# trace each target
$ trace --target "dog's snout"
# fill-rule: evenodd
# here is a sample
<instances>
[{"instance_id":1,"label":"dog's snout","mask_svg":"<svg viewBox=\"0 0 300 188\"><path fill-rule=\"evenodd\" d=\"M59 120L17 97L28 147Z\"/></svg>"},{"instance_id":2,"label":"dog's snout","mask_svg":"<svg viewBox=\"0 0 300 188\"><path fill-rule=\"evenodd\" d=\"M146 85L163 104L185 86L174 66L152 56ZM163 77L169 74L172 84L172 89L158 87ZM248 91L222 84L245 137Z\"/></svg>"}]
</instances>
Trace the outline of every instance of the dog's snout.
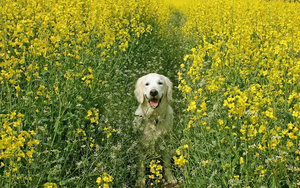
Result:
<instances>
[{"instance_id":1,"label":"dog's snout","mask_svg":"<svg viewBox=\"0 0 300 188\"><path fill-rule=\"evenodd\" d=\"M154 97L158 94L158 91L154 89L153 88L150 92L150 94L153 98Z\"/></svg>"}]
</instances>

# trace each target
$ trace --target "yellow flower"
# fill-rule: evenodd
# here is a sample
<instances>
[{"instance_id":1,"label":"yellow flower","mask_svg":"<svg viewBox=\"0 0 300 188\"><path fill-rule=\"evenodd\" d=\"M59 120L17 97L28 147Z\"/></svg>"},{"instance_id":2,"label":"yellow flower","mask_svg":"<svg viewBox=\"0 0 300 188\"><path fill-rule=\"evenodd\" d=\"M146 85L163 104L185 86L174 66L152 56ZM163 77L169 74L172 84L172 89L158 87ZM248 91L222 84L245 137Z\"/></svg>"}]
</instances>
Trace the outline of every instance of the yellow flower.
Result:
<instances>
[{"instance_id":1,"label":"yellow flower","mask_svg":"<svg viewBox=\"0 0 300 188\"><path fill-rule=\"evenodd\" d=\"M191 56L189 55L185 55L184 60L185 61ZM183 64L183 66L182 69L184 66Z\"/></svg>"},{"instance_id":2,"label":"yellow flower","mask_svg":"<svg viewBox=\"0 0 300 188\"><path fill-rule=\"evenodd\" d=\"M20 89L21 89L19 85L18 85L16 86L15 87L16 91L20 91Z\"/></svg>"},{"instance_id":3,"label":"yellow flower","mask_svg":"<svg viewBox=\"0 0 300 188\"><path fill-rule=\"evenodd\" d=\"M242 157L240 157L240 164L244 164L244 158Z\"/></svg>"},{"instance_id":4,"label":"yellow flower","mask_svg":"<svg viewBox=\"0 0 300 188\"><path fill-rule=\"evenodd\" d=\"M33 131L31 130L27 131L32 135L36 135L37 134Z\"/></svg>"},{"instance_id":5,"label":"yellow flower","mask_svg":"<svg viewBox=\"0 0 300 188\"><path fill-rule=\"evenodd\" d=\"M109 187L109 183L112 183L113 179L112 176L108 175L110 174L105 173L104 172L101 176L96 179L96 181L97 185L101 185L101 183L103 187L107 187L107 188Z\"/></svg>"},{"instance_id":6,"label":"yellow flower","mask_svg":"<svg viewBox=\"0 0 300 188\"><path fill-rule=\"evenodd\" d=\"M88 109L86 117L84 118L91 121L91 123L95 123L98 124L99 122L99 110L95 108L93 108L89 110Z\"/></svg>"},{"instance_id":7,"label":"yellow flower","mask_svg":"<svg viewBox=\"0 0 300 188\"><path fill-rule=\"evenodd\" d=\"M57 188L59 187L55 184L57 183L48 183L48 182L43 185L45 188Z\"/></svg>"},{"instance_id":8,"label":"yellow flower","mask_svg":"<svg viewBox=\"0 0 300 188\"><path fill-rule=\"evenodd\" d=\"M219 125L222 125L220 126L224 125L224 121L221 119L218 120Z\"/></svg>"},{"instance_id":9,"label":"yellow flower","mask_svg":"<svg viewBox=\"0 0 300 188\"><path fill-rule=\"evenodd\" d=\"M264 177L267 170L261 170L260 177Z\"/></svg>"},{"instance_id":10,"label":"yellow flower","mask_svg":"<svg viewBox=\"0 0 300 188\"><path fill-rule=\"evenodd\" d=\"M173 158L176 166L177 164L180 168L181 167L187 163L188 162L182 155L178 158L175 156Z\"/></svg>"},{"instance_id":11,"label":"yellow flower","mask_svg":"<svg viewBox=\"0 0 300 188\"><path fill-rule=\"evenodd\" d=\"M188 123L188 128L190 128L194 121L192 120L191 119Z\"/></svg>"},{"instance_id":12,"label":"yellow flower","mask_svg":"<svg viewBox=\"0 0 300 188\"><path fill-rule=\"evenodd\" d=\"M112 176L108 175L107 173L103 173L102 178L103 181L107 183L112 182L113 179Z\"/></svg>"},{"instance_id":13,"label":"yellow flower","mask_svg":"<svg viewBox=\"0 0 300 188\"><path fill-rule=\"evenodd\" d=\"M190 101L190 104L187 110L188 111L192 111L196 109L196 101Z\"/></svg>"},{"instance_id":14,"label":"yellow flower","mask_svg":"<svg viewBox=\"0 0 300 188\"><path fill-rule=\"evenodd\" d=\"M32 156L35 151L32 149L31 150L26 152L26 155L31 158L32 158Z\"/></svg>"},{"instance_id":15,"label":"yellow flower","mask_svg":"<svg viewBox=\"0 0 300 188\"><path fill-rule=\"evenodd\" d=\"M204 165L202 166L205 166L210 163L208 160L200 162Z\"/></svg>"},{"instance_id":16,"label":"yellow flower","mask_svg":"<svg viewBox=\"0 0 300 188\"><path fill-rule=\"evenodd\" d=\"M102 181L102 178L100 177L98 177L96 181L97 184L100 185Z\"/></svg>"}]
</instances>

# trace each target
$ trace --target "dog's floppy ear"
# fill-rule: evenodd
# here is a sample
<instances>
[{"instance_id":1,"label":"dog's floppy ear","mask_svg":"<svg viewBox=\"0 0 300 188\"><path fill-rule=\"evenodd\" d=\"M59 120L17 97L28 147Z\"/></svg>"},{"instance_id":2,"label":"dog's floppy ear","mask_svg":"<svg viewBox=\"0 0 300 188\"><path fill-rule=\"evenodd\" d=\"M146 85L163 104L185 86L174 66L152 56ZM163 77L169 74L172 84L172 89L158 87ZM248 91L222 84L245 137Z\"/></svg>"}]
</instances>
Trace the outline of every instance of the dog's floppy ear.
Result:
<instances>
[{"instance_id":1,"label":"dog's floppy ear","mask_svg":"<svg viewBox=\"0 0 300 188\"><path fill-rule=\"evenodd\" d=\"M172 99L172 89L173 85L172 82L169 80L170 79L164 76L165 82L167 87L166 94L167 101L170 102Z\"/></svg>"},{"instance_id":2,"label":"dog's floppy ear","mask_svg":"<svg viewBox=\"0 0 300 188\"><path fill-rule=\"evenodd\" d=\"M144 77L143 75L143 77L139 78L136 84L134 92L135 95L137 100L140 104L143 103L144 99L143 87Z\"/></svg>"}]
</instances>

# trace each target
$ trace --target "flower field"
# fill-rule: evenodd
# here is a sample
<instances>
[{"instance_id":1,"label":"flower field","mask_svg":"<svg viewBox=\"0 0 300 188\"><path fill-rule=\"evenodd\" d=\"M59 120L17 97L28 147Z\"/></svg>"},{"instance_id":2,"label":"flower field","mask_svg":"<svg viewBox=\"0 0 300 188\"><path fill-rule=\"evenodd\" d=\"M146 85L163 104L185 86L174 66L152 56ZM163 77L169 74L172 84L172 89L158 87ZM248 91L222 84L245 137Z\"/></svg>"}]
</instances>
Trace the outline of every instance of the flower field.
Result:
<instances>
[{"instance_id":1,"label":"flower field","mask_svg":"<svg viewBox=\"0 0 300 188\"><path fill-rule=\"evenodd\" d=\"M300 110L299 106L300 52L300 26L299 3L293 3L257 1L213 1L207 2L203 1L187 12L187 21L183 29L187 37L194 38L198 43L185 58L185 62L178 73L180 82L178 87L183 93L189 105L187 109L190 119L188 125L189 137L200 138L190 144L199 144L195 149L203 150L194 155L193 162L195 166L203 160L209 163L202 166L194 167L195 172L199 177L208 176L207 181L199 179L198 182L217 186L221 182L231 187L299 187L299 164L300 145L299 118Z\"/></svg>"},{"instance_id":2,"label":"flower field","mask_svg":"<svg viewBox=\"0 0 300 188\"><path fill-rule=\"evenodd\" d=\"M0 87L0 187L134 187L136 179L137 142L132 123L137 103L133 94L135 82L140 76L152 72L163 74L170 78L175 85L172 106L175 112L175 129L168 144L173 147L173 171L180 187L300 187L300 56L300 2L253 0L210 0L161 1L157 0L76 0L50 1L38 0L2 0L0 8ZM160 160L149 158L144 163L148 167L146 180L148 187L160 187L164 182Z\"/></svg>"}]
</instances>

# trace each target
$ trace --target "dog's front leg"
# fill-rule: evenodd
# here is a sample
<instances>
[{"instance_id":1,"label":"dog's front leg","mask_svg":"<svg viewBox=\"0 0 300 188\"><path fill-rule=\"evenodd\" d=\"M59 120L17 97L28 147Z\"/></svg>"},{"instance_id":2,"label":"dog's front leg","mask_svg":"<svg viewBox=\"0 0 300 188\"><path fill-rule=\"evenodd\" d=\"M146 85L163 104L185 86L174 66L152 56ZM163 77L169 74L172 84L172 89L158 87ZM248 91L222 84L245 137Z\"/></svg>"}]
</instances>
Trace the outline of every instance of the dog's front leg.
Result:
<instances>
[{"instance_id":1,"label":"dog's front leg","mask_svg":"<svg viewBox=\"0 0 300 188\"><path fill-rule=\"evenodd\" d=\"M178 182L177 181L174 177L172 173L171 160L171 158L169 150L166 148L163 152L163 157L162 155L163 161L165 176L166 179L169 184L174 185Z\"/></svg>"}]
</instances>

